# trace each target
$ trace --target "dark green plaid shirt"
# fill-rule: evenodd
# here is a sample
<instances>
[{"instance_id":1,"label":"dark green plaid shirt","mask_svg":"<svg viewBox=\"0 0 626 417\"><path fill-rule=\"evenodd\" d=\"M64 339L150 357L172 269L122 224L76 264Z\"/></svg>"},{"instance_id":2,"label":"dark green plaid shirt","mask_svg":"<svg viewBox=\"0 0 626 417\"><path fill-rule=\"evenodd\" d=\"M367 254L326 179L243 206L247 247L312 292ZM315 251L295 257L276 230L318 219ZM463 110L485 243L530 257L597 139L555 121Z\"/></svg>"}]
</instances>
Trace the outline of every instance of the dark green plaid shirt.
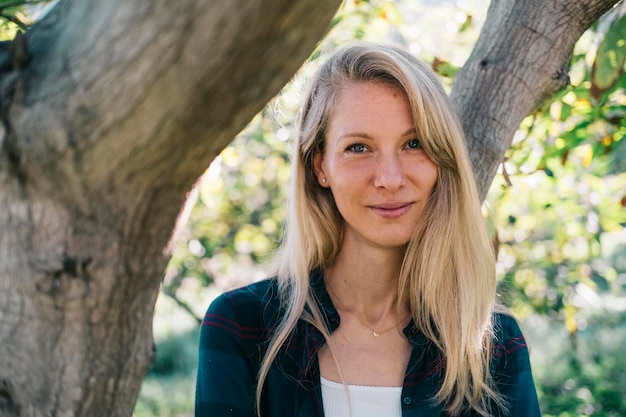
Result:
<instances>
[{"instance_id":1,"label":"dark green plaid shirt","mask_svg":"<svg viewBox=\"0 0 626 417\"><path fill-rule=\"evenodd\" d=\"M195 417L220 417L224 416L255 417L255 390L258 372L267 344L282 313L276 280L269 279L221 295L210 306L203 321L200 340L195 410ZM262 417L324 417L317 353L324 341L320 332L311 325L301 320L270 369L261 403ZM508 402L508 410L492 409L493 417L537 417L541 415L531 371L527 347L523 336L515 320L508 315L496 314L496 338L493 349L492 372L497 388ZM440 352L411 323L403 330L413 347L405 378L401 397L403 417L426 417L447 415L432 399L440 386L444 364ZM324 286L321 272L311 274L311 285L325 315L329 327L333 332L339 325L339 316ZM475 416L471 411L463 416Z\"/></svg>"}]
</instances>

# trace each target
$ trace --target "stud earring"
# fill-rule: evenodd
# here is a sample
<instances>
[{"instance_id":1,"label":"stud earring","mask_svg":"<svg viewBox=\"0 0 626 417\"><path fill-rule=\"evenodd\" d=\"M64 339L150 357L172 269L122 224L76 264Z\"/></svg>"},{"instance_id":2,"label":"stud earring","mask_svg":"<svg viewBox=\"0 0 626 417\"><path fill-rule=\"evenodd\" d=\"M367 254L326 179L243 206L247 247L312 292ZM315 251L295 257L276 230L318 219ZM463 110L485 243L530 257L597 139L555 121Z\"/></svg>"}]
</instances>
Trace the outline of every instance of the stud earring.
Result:
<instances>
[{"instance_id":1,"label":"stud earring","mask_svg":"<svg viewBox=\"0 0 626 417\"><path fill-rule=\"evenodd\" d=\"M321 184L326 184L327 181L326 178L322 178L321 182L323 183Z\"/></svg>"}]
</instances>

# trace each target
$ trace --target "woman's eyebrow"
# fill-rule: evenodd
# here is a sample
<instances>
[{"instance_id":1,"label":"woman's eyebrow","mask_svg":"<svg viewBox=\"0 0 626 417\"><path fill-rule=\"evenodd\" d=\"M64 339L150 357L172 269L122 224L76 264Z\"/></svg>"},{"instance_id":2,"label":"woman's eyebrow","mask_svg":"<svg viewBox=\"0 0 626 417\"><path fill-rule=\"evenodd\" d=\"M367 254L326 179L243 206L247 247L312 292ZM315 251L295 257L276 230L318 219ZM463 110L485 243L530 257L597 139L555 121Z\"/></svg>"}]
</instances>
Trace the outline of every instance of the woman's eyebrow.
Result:
<instances>
[{"instance_id":1,"label":"woman's eyebrow","mask_svg":"<svg viewBox=\"0 0 626 417\"><path fill-rule=\"evenodd\" d=\"M413 136L417 135L417 131L415 127L411 128L401 135L402 137L407 136Z\"/></svg>"},{"instance_id":2,"label":"woman's eyebrow","mask_svg":"<svg viewBox=\"0 0 626 417\"><path fill-rule=\"evenodd\" d=\"M339 139L352 138L356 138L358 137L366 139L372 139L372 136L368 135L367 133L359 132L350 132L352 133L341 134L343 135L339 136Z\"/></svg>"},{"instance_id":3,"label":"woman's eyebrow","mask_svg":"<svg viewBox=\"0 0 626 417\"><path fill-rule=\"evenodd\" d=\"M366 139L372 139L372 136L366 133L360 132L352 132L344 134L343 134L339 136L339 139L350 138L354 138L358 137ZM410 128L405 132L401 134L401 137L409 136L413 136L417 134L416 128Z\"/></svg>"}]
</instances>

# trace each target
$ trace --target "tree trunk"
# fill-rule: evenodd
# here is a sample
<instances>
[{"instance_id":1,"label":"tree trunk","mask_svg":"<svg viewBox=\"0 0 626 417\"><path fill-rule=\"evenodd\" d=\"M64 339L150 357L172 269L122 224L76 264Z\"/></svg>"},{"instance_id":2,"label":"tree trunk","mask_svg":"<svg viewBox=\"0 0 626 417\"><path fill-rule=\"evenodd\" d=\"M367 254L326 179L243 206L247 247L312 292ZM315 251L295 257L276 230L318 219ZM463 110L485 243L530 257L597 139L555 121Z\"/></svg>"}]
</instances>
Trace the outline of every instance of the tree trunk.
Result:
<instances>
[{"instance_id":1,"label":"tree trunk","mask_svg":"<svg viewBox=\"0 0 626 417\"><path fill-rule=\"evenodd\" d=\"M339 5L339 0L176 0L63 0L25 35L0 48L0 328L0 416L131 416L142 380L153 356L152 315L162 273L168 259L167 245L188 190L213 159L284 84L311 53Z\"/></svg>"},{"instance_id":2,"label":"tree trunk","mask_svg":"<svg viewBox=\"0 0 626 417\"><path fill-rule=\"evenodd\" d=\"M479 189L483 200L507 149L510 147L515 132L524 118L555 93L568 85L569 60L575 43L585 31L618 1L614 0L492 0L482 31L469 59L456 76L451 95L459 110L466 134Z\"/></svg>"}]
</instances>

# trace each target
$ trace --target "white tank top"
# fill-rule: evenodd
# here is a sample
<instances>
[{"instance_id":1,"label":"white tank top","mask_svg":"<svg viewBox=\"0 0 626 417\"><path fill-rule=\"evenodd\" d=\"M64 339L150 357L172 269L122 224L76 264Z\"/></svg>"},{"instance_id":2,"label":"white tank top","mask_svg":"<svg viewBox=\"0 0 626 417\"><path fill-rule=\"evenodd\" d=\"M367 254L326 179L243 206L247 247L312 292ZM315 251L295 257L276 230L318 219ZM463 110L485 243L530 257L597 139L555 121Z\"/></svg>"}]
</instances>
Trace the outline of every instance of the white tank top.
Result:
<instances>
[{"instance_id":1,"label":"white tank top","mask_svg":"<svg viewBox=\"0 0 626 417\"><path fill-rule=\"evenodd\" d=\"M326 417L401 417L402 413L401 406L401 399L402 387L391 387L348 385L349 399L347 395L346 388L343 384L328 380L322 377L321 384L324 413Z\"/></svg>"}]
</instances>

